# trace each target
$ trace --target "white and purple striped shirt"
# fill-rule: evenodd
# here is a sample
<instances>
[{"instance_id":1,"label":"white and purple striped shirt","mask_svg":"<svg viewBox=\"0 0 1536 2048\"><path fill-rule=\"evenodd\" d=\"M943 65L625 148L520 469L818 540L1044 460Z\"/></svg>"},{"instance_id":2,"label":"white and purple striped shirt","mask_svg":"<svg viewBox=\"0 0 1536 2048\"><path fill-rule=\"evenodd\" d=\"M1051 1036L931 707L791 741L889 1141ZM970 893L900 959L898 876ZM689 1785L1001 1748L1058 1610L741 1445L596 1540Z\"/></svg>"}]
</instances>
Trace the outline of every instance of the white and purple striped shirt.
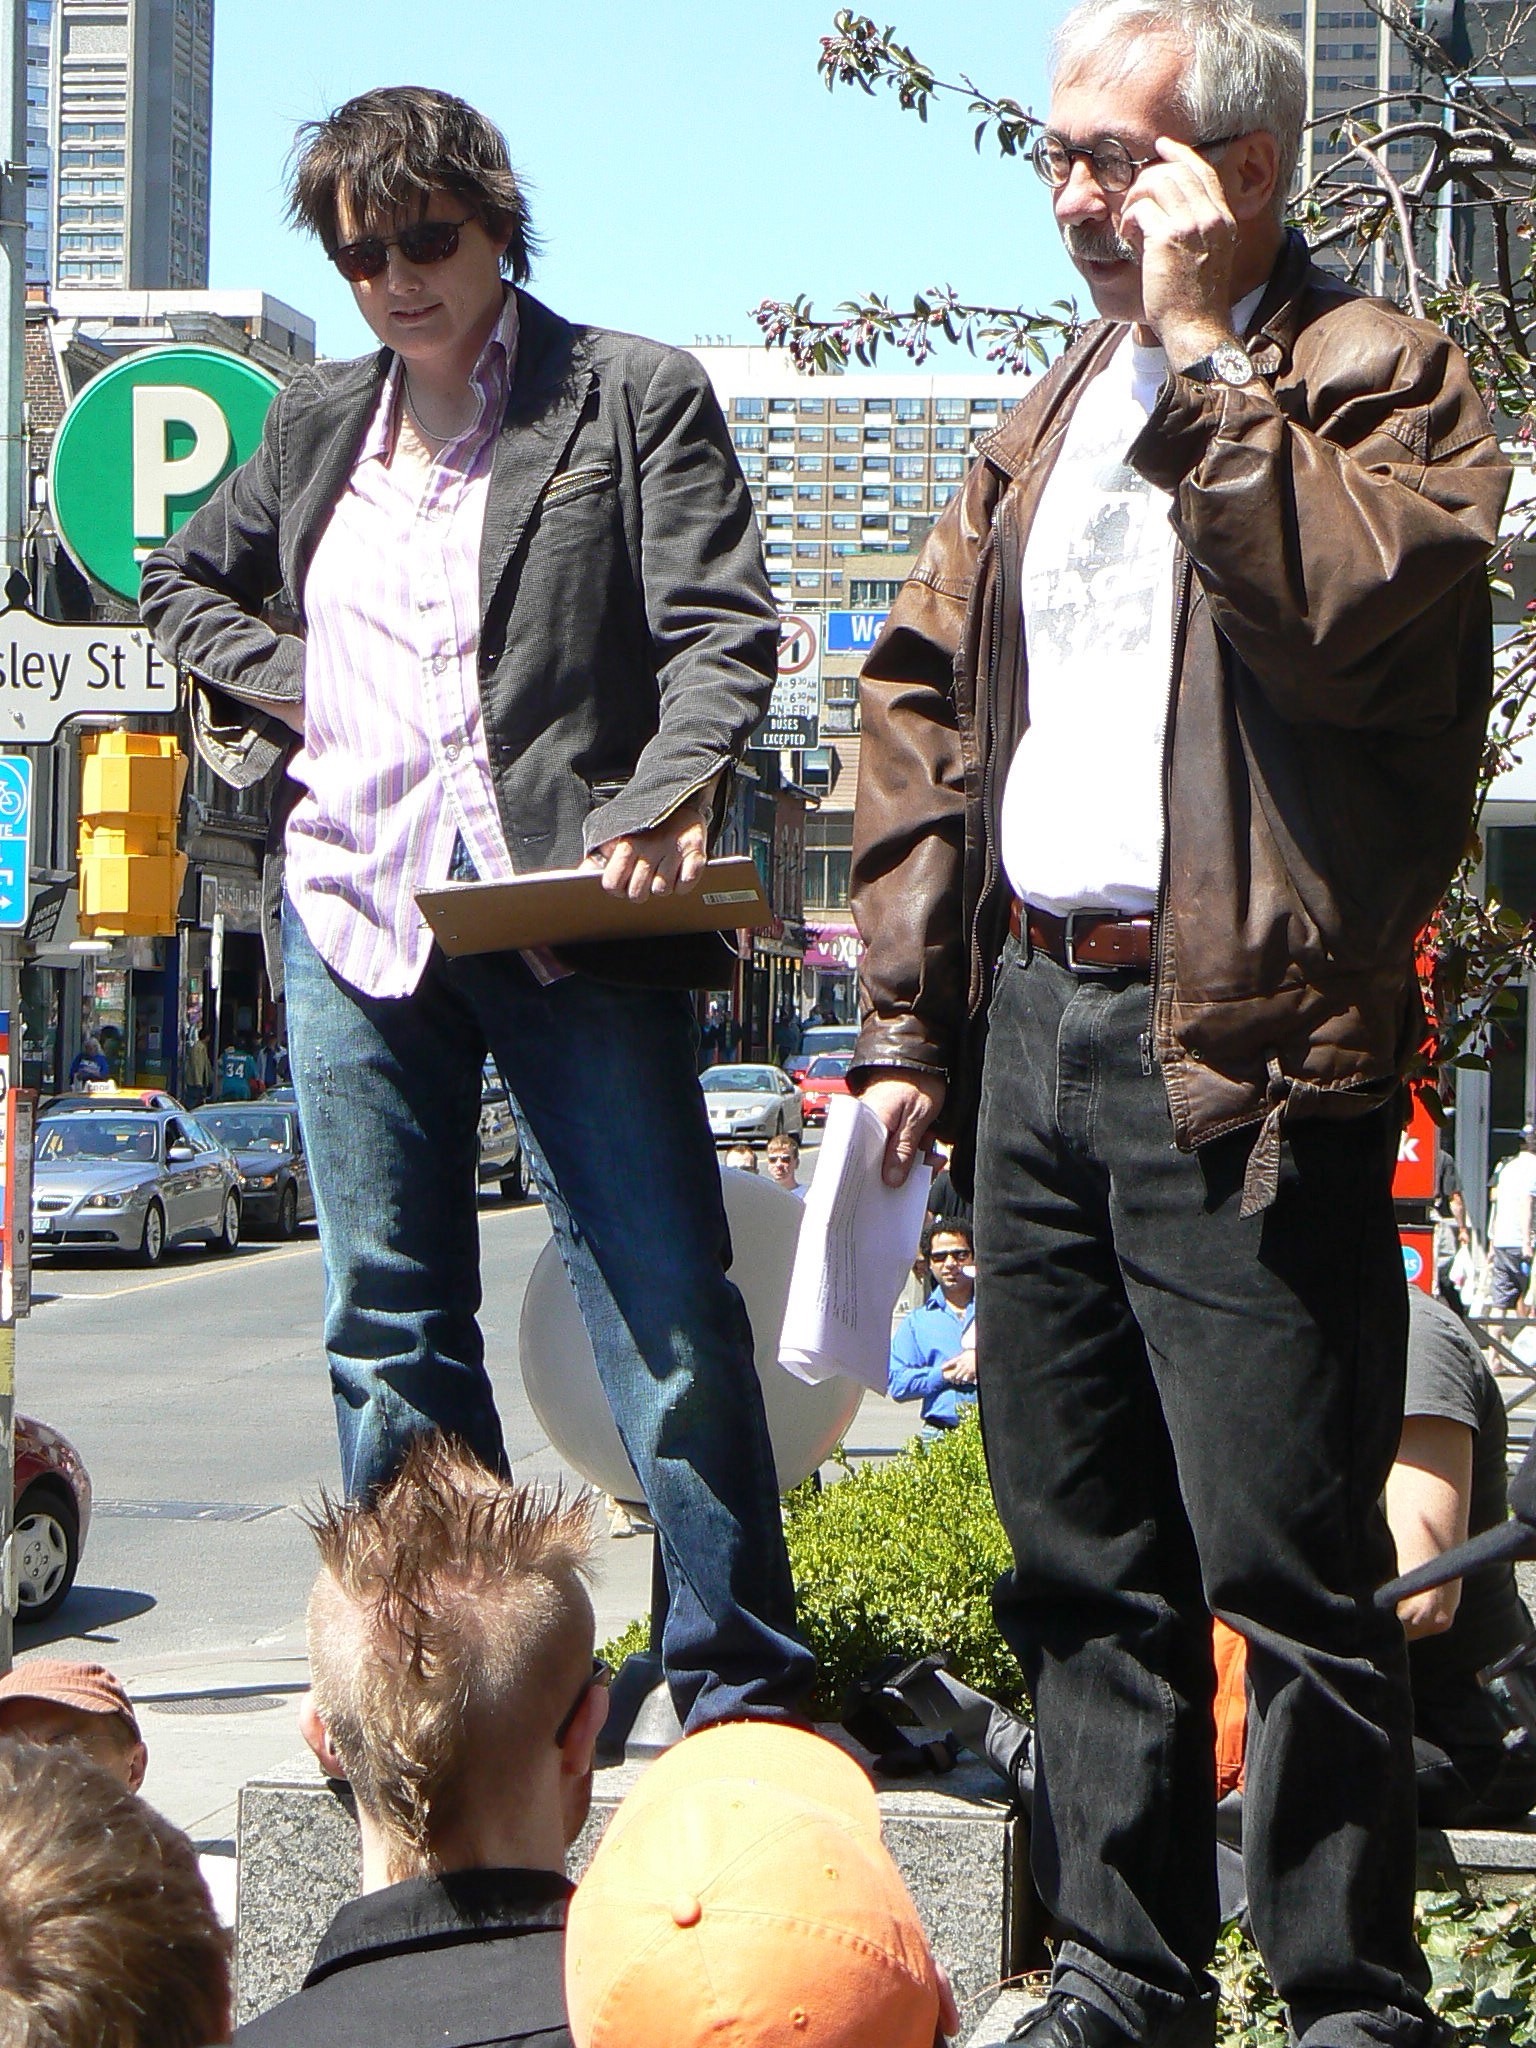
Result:
<instances>
[{"instance_id":1,"label":"white and purple striped shirt","mask_svg":"<svg viewBox=\"0 0 1536 2048\"><path fill-rule=\"evenodd\" d=\"M426 473L392 469L388 463L402 371L398 357L389 372L354 468L313 556L306 585L305 737L288 770L305 787L286 824L286 890L316 951L343 980L370 997L401 997L417 988L434 942L415 902L415 891L447 880L456 840L460 837L482 881L513 876L492 780L478 683L479 553L496 438L504 416L517 351L517 301L510 292L471 378L482 403L473 426L443 446Z\"/></svg>"}]
</instances>

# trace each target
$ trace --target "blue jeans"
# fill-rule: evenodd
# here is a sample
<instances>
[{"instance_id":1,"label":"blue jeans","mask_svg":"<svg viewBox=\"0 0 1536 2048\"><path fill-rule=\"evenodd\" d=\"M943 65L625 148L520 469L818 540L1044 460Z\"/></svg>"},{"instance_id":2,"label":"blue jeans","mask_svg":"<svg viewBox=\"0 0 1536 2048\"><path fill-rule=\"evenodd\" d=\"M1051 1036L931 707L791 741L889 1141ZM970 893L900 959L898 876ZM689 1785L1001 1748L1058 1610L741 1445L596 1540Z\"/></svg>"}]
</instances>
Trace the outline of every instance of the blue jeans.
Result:
<instances>
[{"instance_id":1,"label":"blue jeans","mask_svg":"<svg viewBox=\"0 0 1536 2048\"><path fill-rule=\"evenodd\" d=\"M1020 1657L1036 1712L1039 1758L1032 1851L1039 1890L1067 1937L1057 1953L1056 1980L1144 2036L1202 1993L1217 1929L1212 1614L1247 1637L1250 1697L1243 1851L1254 1930L1303 2048L1423 2048L1440 2037L1423 2001L1429 1977L1411 1932L1416 1841L1407 1658L1400 1625L1372 1597L1396 1566L1379 1498L1401 1434L1408 1304L1390 1190L1397 1126L1391 1109L1347 1121L1298 1121L1286 1139L1277 1201L1259 1216L1238 1213L1252 1128L1178 1152L1161 1073L1141 1066L1149 987L1133 975L1085 979L1008 943L991 1006L976 1176L978 1389L992 1487L1015 1560L995 1599L1000 1628Z\"/></svg>"},{"instance_id":2,"label":"blue jeans","mask_svg":"<svg viewBox=\"0 0 1536 2048\"><path fill-rule=\"evenodd\" d=\"M678 1713L688 1729L739 1716L800 1717L813 1671L811 1655L794 1635L794 1605L773 1462L745 1306L727 1274L731 1253L716 1158L696 1077L692 1007L683 993L614 986L578 974L542 987L515 953L449 960L436 950L418 990L405 999L368 999L327 968L286 901L282 932L293 1074L310 1159L326 1273L325 1334L348 1496L363 1498L390 1478L412 1438L432 1428L460 1437L491 1469L506 1470L503 1436L483 1358L477 1210L477 1138L483 1056L492 1052L512 1094L526 1150L582 1313L613 1414L656 1523L672 1599L661 1654Z\"/></svg>"}]
</instances>

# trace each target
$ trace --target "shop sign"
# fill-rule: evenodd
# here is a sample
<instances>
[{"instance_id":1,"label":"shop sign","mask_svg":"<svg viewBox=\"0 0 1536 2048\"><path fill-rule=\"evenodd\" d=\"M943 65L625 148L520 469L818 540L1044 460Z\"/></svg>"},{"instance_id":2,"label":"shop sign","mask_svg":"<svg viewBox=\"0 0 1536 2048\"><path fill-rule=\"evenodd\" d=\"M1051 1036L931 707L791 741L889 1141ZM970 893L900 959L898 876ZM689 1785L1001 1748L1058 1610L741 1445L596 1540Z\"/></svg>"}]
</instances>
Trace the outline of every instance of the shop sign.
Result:
<instances>
[{"instance_id":1,"label":"shop sign","mask_svg":"<svg viewBox=\"0 0 1536 2048\"><path fill-rule=\"evenodd\" d=\"M221 875L203 869L199 878L199 926L212 931L216 915L222 915L227 930L252 933L261 931L262 886L259 877Z\"/></svg>"},{"instance_id":2,"label":"shop sign","mask_svg":"<svg viewBox=\"0 0 1536 2048\"><path fill-rule=\"evenodd\" d=\"M807 940L804 962L806 967L831 972L856 972L863 951L863 943L855 926L851 923L830 925L807 922L806 929Z\"/></svg>"}]
</instances>

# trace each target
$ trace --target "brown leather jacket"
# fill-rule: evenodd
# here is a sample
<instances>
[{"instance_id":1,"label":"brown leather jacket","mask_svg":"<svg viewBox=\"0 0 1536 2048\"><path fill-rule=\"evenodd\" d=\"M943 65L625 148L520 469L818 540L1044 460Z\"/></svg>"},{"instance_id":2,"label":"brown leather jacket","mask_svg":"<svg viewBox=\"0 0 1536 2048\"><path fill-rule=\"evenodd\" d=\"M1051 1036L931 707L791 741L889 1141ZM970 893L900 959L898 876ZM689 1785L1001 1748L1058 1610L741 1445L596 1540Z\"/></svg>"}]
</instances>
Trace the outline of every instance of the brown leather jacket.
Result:
<instances>
[{"instance_id":1,"label":"brown leather jacket","mask_svg":"<svg viewBox=\"0 0 1536 2048\"><path fill-rule=\"evenodd\" d=\"M1491 615L1485 572L1511 474L1457 348L1439 331L1329 279L1291 236L1249 332L1249 349L1265 381L1237 389L1171 378L1128 458L1148 480L1170 492L1179 547L1164 779L1167 828L1148 1026L1182 1150L1261 1121L1244 1206L1272 1200L1283 1116L1354 1114L1386 1101L1421 1030L1412 947L1465 849L1491 690ZM1023 545L1077 397L1127 331L1098 323L981 446L962 490L935 527L862 672L862 760L854 837L852 904L866 946L855 1088L891 1065L946 1073L950 1088L938 1130L956 1139L959 1174L966 1175L993 969L1005 935L1009 891L997 857L1002 786L1029 714L1020 593Z\"/></svg>"}]
</instances>

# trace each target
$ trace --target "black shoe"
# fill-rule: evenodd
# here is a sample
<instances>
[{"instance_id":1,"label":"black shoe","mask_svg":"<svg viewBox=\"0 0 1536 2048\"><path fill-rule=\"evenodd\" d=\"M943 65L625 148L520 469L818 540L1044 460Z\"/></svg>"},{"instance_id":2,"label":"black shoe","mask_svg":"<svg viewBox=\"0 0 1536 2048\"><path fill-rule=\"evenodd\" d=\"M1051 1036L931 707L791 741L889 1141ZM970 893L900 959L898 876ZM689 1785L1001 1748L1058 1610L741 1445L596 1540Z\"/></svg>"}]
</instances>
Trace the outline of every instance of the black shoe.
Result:
<instances>
[{"instance_id":1,"label":"black shoe","mask_svg":"<svg viewBox=\"0 0 1536 2048\"><path fill-rule=\"evenodd\" d=\"M1007 2040L1029 2044L1027 2048L1215 2048L1218 2003L1214 1994L1192 2000L1171 2020L1148 2035L1130 2035L1103 2011L1080 1997L1061 1993L1051 1995L1044 2007L1020 2021Z\"/></svg>"}]
</instances>

